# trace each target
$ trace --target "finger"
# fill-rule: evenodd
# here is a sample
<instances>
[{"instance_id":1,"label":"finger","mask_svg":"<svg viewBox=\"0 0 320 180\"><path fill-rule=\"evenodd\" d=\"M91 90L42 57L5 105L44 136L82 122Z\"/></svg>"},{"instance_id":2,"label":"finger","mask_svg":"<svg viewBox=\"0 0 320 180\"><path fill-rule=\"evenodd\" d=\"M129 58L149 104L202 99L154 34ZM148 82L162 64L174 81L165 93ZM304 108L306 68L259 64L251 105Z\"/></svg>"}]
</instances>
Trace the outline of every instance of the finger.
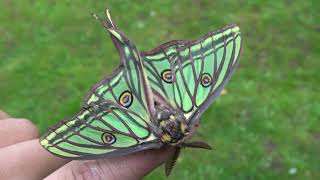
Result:
<instances>
[{"instance_id":1,"label":"finger","mask_svg":"<svg viewBox=\"0 0 320 180\"><path fill-rule=\"evenodd\" d=\"M24 141L34 139L38 137L38 133L37 128L33 125L31 121L24 119L20 119L8 118L0 121L0 148L3 147L18 143Z\"/></svg>"},{"instance_id":2,"label":"finger","mask_svg":"<svg viewBox=\"0 0 320 180\"><path fill-rule=\"evenodd\" d=\"M10 117L8 114L0 110L0 120L5 119Z\"/></svg>"},{"instance_id":3,"label":"finger","mask_svg":"<svg viewBox=\"0 0 320 180\"><path fill-rule=\"evenodd\" d=\"M116 180L120 179L133 180L140 179L167 160L173 152L171 148L165 148L158 150L149 150L128 155L114 158L96 160L86 161L73 161L64 166L46 178L46 180L54 180L58 179L62 180L91 179L95 180L97 179L101 179Z\"/></svg>"},{"instance_id":4,"label":"finger","mask_svg":"<svg viewBox=\"0 0 320 180\"><path fill-rule=\"evenodd\" d=\"M54 171L69 161L57 157L52 155L44 149L41 146L38 139L35 140L31 140L23 142L0 149L0 179L22 179L27 180L42 179L47 176Z\"/></svg>"}]
</instances>

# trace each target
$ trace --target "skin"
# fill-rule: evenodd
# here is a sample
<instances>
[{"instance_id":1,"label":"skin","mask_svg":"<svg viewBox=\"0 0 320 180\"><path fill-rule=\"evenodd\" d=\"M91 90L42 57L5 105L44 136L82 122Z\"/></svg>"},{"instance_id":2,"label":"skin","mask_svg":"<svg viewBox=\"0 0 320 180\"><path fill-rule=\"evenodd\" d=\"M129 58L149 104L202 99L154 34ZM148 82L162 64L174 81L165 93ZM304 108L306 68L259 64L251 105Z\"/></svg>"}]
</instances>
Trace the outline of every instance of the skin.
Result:
<instances>
[{"instance_id":1,"label":"skin","mask_svg":"<svg viewBox=\"0 0 320 180\"><path fill-rule=\"evenodd\" d=\"M173 152L173 148L165 148L157 150L149 150L128 155L114 158L85 161L71 161L60 158L53 155L48 152L41 147L38 140L39 135L37 129L30 121L25 119L13 118L4 112L0 111L0 179L12 179L17 180L21 179L26 180L42 179L51 180L84 180L88 179L92 180L105 179L111 180L124 179L133 180L140 179L169 159Z\"/></svg>"}]
</instances>

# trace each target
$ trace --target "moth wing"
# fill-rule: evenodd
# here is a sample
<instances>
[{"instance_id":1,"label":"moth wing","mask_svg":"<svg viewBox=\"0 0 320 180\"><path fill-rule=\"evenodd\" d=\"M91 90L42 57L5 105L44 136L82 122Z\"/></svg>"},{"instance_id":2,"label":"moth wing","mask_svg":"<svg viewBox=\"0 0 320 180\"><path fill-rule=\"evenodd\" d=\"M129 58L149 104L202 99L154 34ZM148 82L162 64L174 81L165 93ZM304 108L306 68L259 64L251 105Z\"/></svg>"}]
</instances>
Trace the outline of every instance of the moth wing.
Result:
<instances>
[{"instance_id":1,"label":"moth wing","mask_svg":"<svg viewBox=\"0 0 320 180\"><path fill-rule=\"evenodd\" d=\"M142 60L152 89L156 95L160 96L163 100L167 101L170 105L181 110L190 122L197 119L209 106L219 94L231 76L240 60L241 44L241 35L239 27L235 25L231 25L208 34L196 40L191 41L179 40L171 41L160 46L148 52L141 53Z\"/></svg>"}]
</instances>

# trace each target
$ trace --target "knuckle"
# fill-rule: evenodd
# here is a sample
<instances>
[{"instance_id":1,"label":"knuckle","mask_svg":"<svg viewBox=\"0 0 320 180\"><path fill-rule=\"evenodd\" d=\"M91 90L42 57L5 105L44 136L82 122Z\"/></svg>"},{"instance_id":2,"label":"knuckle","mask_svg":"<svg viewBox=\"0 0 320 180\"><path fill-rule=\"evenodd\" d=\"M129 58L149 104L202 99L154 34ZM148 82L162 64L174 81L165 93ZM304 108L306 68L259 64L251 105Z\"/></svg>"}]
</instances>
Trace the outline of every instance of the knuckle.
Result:
<instances>
[{"instance_id":1,"label":"knuckle","mask_svg":"<svg viewBox=\"0 0 320 180\"><path fill-rule=\"evenodd\" d=\"M75 166L72 166L71 171L71 179L76 180L99 180L103 179L114 180L123 180L121 179L132 180L139 179L144 175L140 173L139 172L139 166L135 167L136 166L130 166L127 164L125 159L121 159L125 157L118 157L116 161L115 161L108 159L103 159L91 161L85 161L80 163Z\"/></svg>"},{"instance_id":2,"label":"knuckle","mask_svg":"<svg viewBox=\"0 0 320 180\"><path fill-rule=\"evenodd\" d=\"M137 166L129 166L125 158L127 157L118 157L116 161L113 164L113 161L106 160L106 159L101 161L101 164L103 164L106 166L105 170L105 174L112 179L116 180L121 179L125 179L129 180L134 179L141 179L137 177L141 177L141 174L137 173L139 172L138 164Z\"/></svg>"},{"instance_id":3,"label":"knuckle","mask_svg":"<svg viewBox=\"0 0 320 180\"><path fill-rule=\"evenodd\" d=\"M124 170L123 169L123 167L115 165L117 164L115 163L110 162L108 159L102 159L97 161L98 165L100 166L103 171L103 175L104 177L108 177L108 179L119 179L120 171Z\"/></svg>"},{"instance_id":4,"label":"knuckle","mask_svg":"<svg viewBox=\"0 0 320 180\"><path fill-rule=\"evenodd\" d=\"M96 163L91 163L90 161L88 162L84 162L79 164L79 165L72 168L72 173L71 171L74 180L100 180L102 179L101 174L102 173L102 169L100 165Z\"/></svg>"}]
</instances>

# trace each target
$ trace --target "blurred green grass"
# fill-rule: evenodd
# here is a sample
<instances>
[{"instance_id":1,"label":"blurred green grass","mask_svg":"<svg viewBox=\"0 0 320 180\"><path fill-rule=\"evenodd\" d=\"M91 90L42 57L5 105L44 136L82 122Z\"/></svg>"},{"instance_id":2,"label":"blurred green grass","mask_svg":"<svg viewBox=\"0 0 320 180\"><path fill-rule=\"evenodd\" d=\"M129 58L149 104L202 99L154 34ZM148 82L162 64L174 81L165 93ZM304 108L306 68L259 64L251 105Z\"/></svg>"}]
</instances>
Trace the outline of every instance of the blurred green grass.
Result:
<instances>
[{"instance_id":1,"label":"blurred green grass","mask_svg":"<svg viewBox=\"0 0 320 180\"><path fill-rule=\"evenodd\" d=\"M174 39L193 39L227 24L236 23L241 27L243 36L243 52L240 66L226 88L228 93L217 100L208 110L202 118L200 130L203 139L207 140L215 147L215 151L184 150L170 179L320 179L320 120L320 78L319 74L320 62L320 21L320 3L316 1L265 1L261 0L243 1L222 0L218 1L203 0L183 1L105 1L94 2L81 0L75 1L17 1L1 0L0 6L0 108L14 116L29 118L38 126L40 132L44 132L48 127L78 111L82 100L90 87L96 82L112 72L119 62L119 57L109 37L99 23L91 17L90 12L102 13L106 8L110 8L113 18L118 25L136 44L140 50L148 50L164 42ZM146 179L166 179L161 168L149 175Z\"/></svg>"}]
</instances>

